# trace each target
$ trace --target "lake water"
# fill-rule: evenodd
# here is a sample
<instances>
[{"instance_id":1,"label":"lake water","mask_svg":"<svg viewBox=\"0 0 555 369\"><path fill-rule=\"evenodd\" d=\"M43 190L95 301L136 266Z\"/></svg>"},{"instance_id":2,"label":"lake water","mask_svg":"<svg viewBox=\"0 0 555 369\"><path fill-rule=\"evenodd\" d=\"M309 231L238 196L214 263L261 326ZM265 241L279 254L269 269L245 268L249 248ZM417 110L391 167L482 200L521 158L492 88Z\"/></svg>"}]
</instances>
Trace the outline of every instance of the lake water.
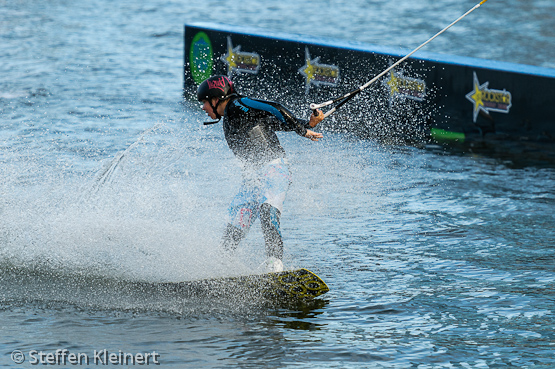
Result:
<instances>
[{"instance_id":1,"label":"lake water","mask_svg":"<svg viewBox=\"0 0 555 369\"><path fill-rule=\"evenodd\" d=\"M470 1L283 1L279 3L248 0L235 3L223 1L46 1L0 1L0 319L0 366L30 368L61 351L88 356L90 364L47 364L62 367L109 367L99 353L155 354L161 368L555 368L555 169L547 167L520 166L490 158L384 145L326 131L324 139L316 144L291 133L279 134L292 166L293 180L282 219L287 267L308 267L327 281L332 291L310 304L283 307L252 299L187 298L133 287L135 282L182 281L254 272L264 259L262 234L256 225L233 261L217 252L227 206L240 181L239 167L226 145L219 125L204 127L202 111L181 104L184 22L209 21L413 49L476 4ZM432 51L555 68L555 4L550 0L491 0L425 49ZM21 357L16 349L26 356L23 365L13 362Z\"/></svg>"}]
</instances>

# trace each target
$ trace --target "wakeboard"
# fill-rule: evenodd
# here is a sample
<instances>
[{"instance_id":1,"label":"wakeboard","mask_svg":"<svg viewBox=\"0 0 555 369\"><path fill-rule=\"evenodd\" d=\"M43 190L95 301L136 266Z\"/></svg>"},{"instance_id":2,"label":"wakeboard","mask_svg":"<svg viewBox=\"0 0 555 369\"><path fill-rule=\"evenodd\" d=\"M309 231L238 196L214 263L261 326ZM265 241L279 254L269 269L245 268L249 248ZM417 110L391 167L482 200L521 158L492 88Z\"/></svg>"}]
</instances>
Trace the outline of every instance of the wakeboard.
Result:
<instances>
[{"instance_id":1,"label":"wakeboard","mask_svg":"<svg viewBox=\"0 0 555 369\"><path fill-rule=\"evenodd\" d=\"M293 299L311 299L329 292L329 288L323 280L315 274L309 270L303 268L299 269L255 275L235 277L229 278L254 289L260 289L265 296L274 298Z\"/></svg>"},{"instance_id":2,"label":"wakeboard","mask_svg":"<svg viewBox=\"0 0 555 369\"><path fill-rule=\"evenodd\" d=\"M312 299L328 292L329 288L323 280L315 274L307 269L299 269L243 276L223 277L171 284L175 287L181 288L185 291L191 292L193 290L199 294L215 296L216 295L224 296L229 295L258 296L270 299L289 300L287 301Z\"/></svg>"}]
</instances>

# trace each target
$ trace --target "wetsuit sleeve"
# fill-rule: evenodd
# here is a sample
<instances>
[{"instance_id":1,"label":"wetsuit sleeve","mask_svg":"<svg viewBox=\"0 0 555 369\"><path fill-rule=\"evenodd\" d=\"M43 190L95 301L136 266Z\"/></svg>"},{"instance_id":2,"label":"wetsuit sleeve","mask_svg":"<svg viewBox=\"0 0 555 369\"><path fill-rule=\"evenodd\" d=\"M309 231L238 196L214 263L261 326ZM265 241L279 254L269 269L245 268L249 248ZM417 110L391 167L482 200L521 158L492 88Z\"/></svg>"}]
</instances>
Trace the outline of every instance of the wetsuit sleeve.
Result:
<instances>
[{"instance_id":1,"label":"wetsuit sleeve","mask_svg":"<svg viewBox=\"0 0 555 369\"><path fill-rule=\"evenodd\" d=\"M304 119L297 119L298 123L299 122L308 130L313 129L311 128L314 128L309 125L309 121Z\"/></svg>"},{"instance_id":2,"label":"wetsuit sleeve","mask_svg":"<svg viewBox=\"0 0 555 369\"><path fill-rule=\"evenodd\" d=\"M294 114L280 104L275 102L252 99L248 98L241 99L241 103L248 107L269 112L277 121L277 129L285 131L294 131L301 136L306 136L307 131L310 127L308 121L296 118Z\"/></svg>"}]
</instances>

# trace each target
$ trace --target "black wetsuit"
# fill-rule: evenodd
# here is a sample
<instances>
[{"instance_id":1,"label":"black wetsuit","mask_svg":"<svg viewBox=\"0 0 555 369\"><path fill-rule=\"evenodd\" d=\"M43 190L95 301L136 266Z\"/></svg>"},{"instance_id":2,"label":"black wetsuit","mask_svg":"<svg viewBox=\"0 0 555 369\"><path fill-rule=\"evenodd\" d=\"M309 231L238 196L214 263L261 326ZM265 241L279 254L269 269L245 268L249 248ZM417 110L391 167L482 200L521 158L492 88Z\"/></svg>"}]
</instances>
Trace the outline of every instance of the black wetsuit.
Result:
<instances>
[{"instance_id":1,"label":"black wetsuit","mask_svg":"<svg viewBox=\"0 0 555 369\"><path fill-rule=\"evenodd\" d=\"M293 131L304 137L310 127L307 121L296 118L291 112L278 103L241 97L231 100L226 107L223 122L224 135L230 148L243 164L256 169L273 160L286 157L285 153L274 131Z\"/></svg>"},{"instance_id":2,"label":"black wetsuit","mask_svg":"<svg viewBox=\"0 0 555 369\"><path fill-rule=\"evenodd\" d=\"M268 165L285 158L286 154L277 137L275 131L293 131L304 137L310 127L307 121L296 118L291 112L278 103L252 99L245 97L238 97L229 101L226 107L223 120L223 128L225 137L230 148L243 164L244 175L248 173L252 174ZM223 247L228 250L234 250L238 244L246 235L252 223L259 215L261 222L268 256L282 260L283 255L283 243L280 231L280 206L264 199L264 188L259 188L257 184L252 185L254 195L248 188L252 186L244 184L230 207L230 220L223 238ZM271 177L280 171L287 172L287 183L283 186L283 177L280 172L276 177L276 182L283 191L282 203L289 184L290 175L288 169L279 166L271 169L271 173L264 174L265 181L253 181L258 183L272 181ZM252 198L263 198L254 205Z\"/></svg>"}]
</instances>

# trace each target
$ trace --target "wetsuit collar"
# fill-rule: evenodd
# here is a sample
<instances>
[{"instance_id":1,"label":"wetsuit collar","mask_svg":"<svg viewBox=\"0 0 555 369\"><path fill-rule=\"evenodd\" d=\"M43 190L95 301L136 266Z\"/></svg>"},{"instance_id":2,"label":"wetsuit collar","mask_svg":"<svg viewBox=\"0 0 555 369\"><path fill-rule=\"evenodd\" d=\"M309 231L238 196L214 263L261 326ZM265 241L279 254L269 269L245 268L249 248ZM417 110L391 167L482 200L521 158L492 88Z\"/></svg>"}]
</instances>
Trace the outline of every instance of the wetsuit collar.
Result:
<instances>
[{"instance_id":1,"label":"wetsuit collar","mask_svg":"<svg viewBox=\"0 0 555 369\"><path fill-rule=\"evenodd\" d=\"M209 103L217 119L216 121L208 122L204 122L204 125L210 125L219 123L222 117L217 111L217 109L220 103L226 100L230 101L234 99L239 97L239 95L237 94L232 94L227 97L227 98L223 100L220 98L214 107L210 101L209 102ZM228 103L225 108L227 110L229 103Z\"/></svg>"}]
</instances>

